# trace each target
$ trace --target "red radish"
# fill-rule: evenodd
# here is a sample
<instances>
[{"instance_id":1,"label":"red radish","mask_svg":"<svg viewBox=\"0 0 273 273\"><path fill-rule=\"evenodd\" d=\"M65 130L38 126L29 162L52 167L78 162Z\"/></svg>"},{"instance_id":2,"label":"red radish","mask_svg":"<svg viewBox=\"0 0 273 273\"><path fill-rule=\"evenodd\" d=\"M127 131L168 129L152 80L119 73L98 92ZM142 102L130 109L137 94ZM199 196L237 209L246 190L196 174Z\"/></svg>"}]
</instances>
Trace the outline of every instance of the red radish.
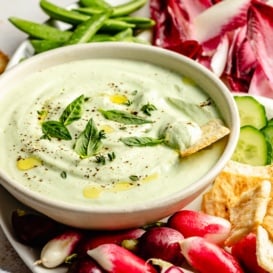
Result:
<instances>
[{"instance_id":1,"label":"red radish","mask_svg":"<svg viewBox=\"0 0 273 273\"><path fill-rule=\"evenodd\" d=\"M92 257L103 269L110 273L155 273L157 272L154 267L130 251L116 244L110 244L103 244L91 250L88 250L88 255Z\"/></svg>"},{"instance_id":2,"label":"red radish","mask_svg":"<svg viewBox=\"0 0 273 273\"><path fill-rule=\"evenodd\" d=\"M20 209L18 209L12 212L11 220L13 229L18 240L22 243L33 247L36 246L42 246L48 241L59 233L63 230L64 226L60 224L48 217L44 215L32 212L28 212Z\"/></svg>"},{"instance_id":3,"label":"red radish","mask_svg":"<svg viewBox=\"0 0 273 273\"><path fill-rule=\"evenodd\" d=\"M144 232L145 234L145 230L141 228L136 228L134 229L130 229L114 231L92 231L86 235L85 239L81 241L77 247L76 251L79 256L83 256L87 255L87 250L90 250L102 244L111 243L119 244L120 245L125 240L136 239L143 235Z\"/></svg>"},{"instance_id":4,"label":"red radish","mask_svg":"<svg viewBox=\"0 0 273 273\"><path fill-rule=\"evenodd\" d=\"M156 259L153 258L148 260L148 262L149 262L156 266L160 268L160 273L184 273L183 269L180 267L174 265L161 259Z\"/></svg>"},{"instance_id":5,"label":"red radish","mask_svg":"<svg viewBox=\"0 0 273 273\"><path fill-rule=\"evenodd\" d=\"M193 236L200 236L213 243L219 244L223 244L225 240L229 234L231 229L231 225L229 221L223 218L206 214L200 211L186 210L182 210L173 214L168 220L167 225L172 228L177 230L182 233L185 238Z\"/></svg>"},{"instance_id":6,"label":"red radish","mask_svg":"<svg viewBox=\"0 0 273 273\"><path fill-rule=\"evenodd\" d=\"M190 265L196 270L201 273L210 273L214 272L229 273L242 273L244 272L239 263L232 255L222 248L212 243L211 243L200 237L195 236L184 239L180 244L182 253Z\"/></svg>"},{"instance_id":7,"label":"red radish","mask_svg":"<svg viewBox=\"0 0 273 273\"><path fill-rule=\"evenodd\" d=\"M77 244L83 238L83 234L81 231L75 230L68 230L55 237L46 243L46 244L43 248L40 255L40 259L35 263L40 264L41 264L47 268L53 268L58 266L65 262L66 258L72 254L73 254Z\"/></svg>"},{"instance_id":8,"label":"red radish","mask_svg":"<svg viewBox=\"0 0 273 273\"><path fill-rule=\"evenodd\" d=\"M148 230L139 238L137 246L138 250L137 254L139 254L142 258L146 260L152 258L159 258L174 264L179 265L185 260L182 254L181 254L179 242L184 239L183 235L178 231L172 228L168 227L153 227Z\"/></svg>"},{"instance_id":9,"label":"red radish","mask_svg":"<svg viewBox=\"0 0 273 273\"><path fill-rule=\"evenodd\" d=\"M266 273L266 271L259 266L257 261L256 250L256 234L254 233L250 233L234 245L232 246L231 251L232 255L236 257L239 262L241 263L242 267L246 269L247 272L252 273Z\"/></svg>"},{"instance_id":10,"label":"red radish","mask_svg":"<svg viewBox=\"0 0 273 273\"><path fill-rule=\"evenodd\" d=\"M101 268L91 257L87 256L86 256L79 259L76 259L76 261L72 263L72 264L69 268L67 273L106 273L106 271Z\"/></svg>"}]
</instances>

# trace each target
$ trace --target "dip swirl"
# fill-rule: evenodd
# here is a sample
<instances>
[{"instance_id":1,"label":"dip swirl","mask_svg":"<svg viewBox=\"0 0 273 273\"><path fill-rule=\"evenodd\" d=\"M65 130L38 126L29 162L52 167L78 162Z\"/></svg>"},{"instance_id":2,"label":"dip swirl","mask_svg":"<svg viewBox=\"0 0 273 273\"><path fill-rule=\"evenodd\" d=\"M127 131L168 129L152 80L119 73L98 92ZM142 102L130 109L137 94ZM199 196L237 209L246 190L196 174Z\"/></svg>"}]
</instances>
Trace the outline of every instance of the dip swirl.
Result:
<instances>
[{"instance_id":1,"label":"dip swirl","mask_svg":"<svg viewBox=\"0 0 273 273\"><path fill-rule=\"evenodd\" d=\"M221 140L210 147L187 158L181 159L178 150L193 144L200 138L200 126L210 119L221 118L215 104L202 89L188 79L171 71L147 63L127 60L105 59L95 59L71 62L34 73L22 82L1 100L0 107L7 109L0 119L0 142L6 144L1 146L0 167L6 170L11 179L16 179L26 187L50 198L80 205L90 204L90 205L126 207L129 203L140 203L144 199L155 199L172 194L192 183L203 175L216 163L224 148L225 140ZM55 137L42 128L47 121L59 122L62 115L78 98L82 98L80 116L64 127L69 131L70 139ZM91 119L97 134L101 133L99 140L100 147L96 152L83 155L77 148L77 141ZM106 118L105 113L126 113L143 121L143 124L129 124ZM184 104L200 106L200 111L183 111L170 102L174 99ZM150 140L143 146L126 144L125 140L132 141L143 141ZM168 141L163 141L168 135Z\"/></svg>"}]
</instances>

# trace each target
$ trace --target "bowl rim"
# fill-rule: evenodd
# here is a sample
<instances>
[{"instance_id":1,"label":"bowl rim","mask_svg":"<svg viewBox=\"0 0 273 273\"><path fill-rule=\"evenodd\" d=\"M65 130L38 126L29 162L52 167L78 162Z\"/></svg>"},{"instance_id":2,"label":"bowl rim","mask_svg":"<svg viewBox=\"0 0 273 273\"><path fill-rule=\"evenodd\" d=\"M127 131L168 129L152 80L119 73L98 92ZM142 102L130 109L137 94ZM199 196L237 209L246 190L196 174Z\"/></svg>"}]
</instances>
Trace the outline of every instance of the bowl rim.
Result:
<instances>
[{"instance_id":1,"label":"bowl rim","mask_svg":"<svg viewBox=\"0 0 273 273\"><path fill-rule=\"evenodd\" d=\"M189 66L195 70L197 70L216 85L222 90L221 94L227 102L227 105L232 123L230 127L230 134L224 152L213 167L206 174L196 181L185 187L180 191L156 200L146 202L142 205L138 204L124 207L119 206L115 207L111 206L102 207L96 206L94 210L92 206L75 204L70 204L64 201L48 199L42 194L32 191L19 183L7 177L6 172L0 169L0 181L1 185L14 195L14 191L23 195L44 206L76 212L78 211L87 213L110 214L139 211L144 211L158 208L162 208L178 202L182 199L186 198L204 190L223 168L231 157L237 143L239 136L239 115L232 93L222 81L212 72L200 64L189 58L175 52L154 46L122 42L109 42L105 43L96 43L73 45L56 49L36 55L9 69L0 77L0 84L7 82L11 79L18 73L29 67L33 67L46 59L51 65L51 61L61 54L72 57L80 51L99 50L103 50L111 48L113 50L137 50L151 54L160 54L165 57L175 59ZM2 95L0 91L0 101ZM8 88L6 89L12 89L12 86Z\"/></svg>"}]
</instances>

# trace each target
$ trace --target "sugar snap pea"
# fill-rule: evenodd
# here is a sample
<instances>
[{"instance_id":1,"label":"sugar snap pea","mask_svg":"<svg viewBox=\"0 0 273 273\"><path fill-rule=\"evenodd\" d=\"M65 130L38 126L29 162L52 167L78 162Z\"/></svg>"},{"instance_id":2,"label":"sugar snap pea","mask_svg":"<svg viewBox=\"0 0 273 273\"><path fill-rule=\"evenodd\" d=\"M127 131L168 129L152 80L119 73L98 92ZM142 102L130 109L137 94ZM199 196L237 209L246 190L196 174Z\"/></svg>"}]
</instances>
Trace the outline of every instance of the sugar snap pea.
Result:
<instances>
[{"instance_id":1,"label":"sugar snap pea","mask_svg":"<svg viewBox=\"0 0 273 273\"><path fill-rule=\"evenodd\" d=\"M35 53L36 54L40 53L53 49L60 47L63 45L63 42L62 42L47 40L34 39L30 39L30 42L34 49Z\"/></svg>"},{"instance_id":2,"label":"sugar snap pea","mask_svg":"<svg viewBox=\"0 0 273 273\"><path fill-rule=\"evenodd\" d=\"M45 24L41 24L34 22L22 19L15 17L10 17L9 20L13 25L27 34L31 37L53 41L60 42L64 42L68 40L72 34L70 31L62 31L58 29L51 26Z\"/></svg>"},{"instance_id":3,"label":"sugar snap pea","mask_svg":"<svg viewBox=\"0 0 273 273\"><path fill-rule=\"evenodd\" d=\"M91 6L95 8L105 9L109 9L111 8L111 4L110 6L106 1L102 0L79 0L79 5L82 6Z\"/></svg>"},{"instance_id":4,"label":"sugar snap pea","mask_svg":"<svg viewBox=\"0 0 273 273\"><path fill-rule=\"evenodd\" d=\"M121 21L133 24L138 28L142 29L149 28L153 27L155 25L155 21L149 18L144 17L132 16L124 16L126 17L121 17L115 18Z\"/></svg>"},{"instance_id":5,"label":"sugar snap pea","mask_svg":"<svg viewBox=\"0 0 273 273\"><path fill-rule=\"evenodd\" d=\"M144 6L147 2L147 0L132 0L128 2L121 5L120 5L113 7L113 10L112 17L118 17L128 15L134 12Z\"/></svg>"},{"instance_id":6,"label":"sugar snap pea","mask_svg":"<svg viewBox=\"0 0 273 273\"><path fill-rule=\"evenodd\" d=\"M123 30L118 33L114 36L116 40L123 40L129 37L132 37L133 35L133 30L130 28Z\"/></svg>"},{"instance_id":7,"label":"sugar snap pea","mask_svg":"<svg viewBox=\"0 0 273 273\"><path fill-rule=\"evenodd\" d=\"M44 11L46 13L52 18L58 20L68 23L73 25L82 23L90 18L90 16L75 12L75 11L68 10L59 6L56 5L46 0L40 0L40 6Z\"/></svg>"},{"instance_id":8,"label":"sugar snap pea","mask_svg":"<svg viewBox=\"0 0 273 273\"><path fill-rule=\"evenodd\" d=\"M93 16L88 20L85 21L77 26L69 40L65 43L65 45L69 45L81 43L86 43L90 41L98 30L100 29L106 20L110 15L110 12L104 12L106 13L98 14Z\"/></svg>"}]
</instances>

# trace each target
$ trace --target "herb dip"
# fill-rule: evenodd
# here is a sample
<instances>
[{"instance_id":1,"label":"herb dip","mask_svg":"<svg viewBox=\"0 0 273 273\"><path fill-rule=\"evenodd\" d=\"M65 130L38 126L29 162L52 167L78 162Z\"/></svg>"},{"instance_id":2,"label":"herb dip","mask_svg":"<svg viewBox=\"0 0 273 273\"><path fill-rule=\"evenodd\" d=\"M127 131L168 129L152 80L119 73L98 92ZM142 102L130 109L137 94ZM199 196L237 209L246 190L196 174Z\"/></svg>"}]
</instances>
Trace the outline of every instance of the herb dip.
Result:
<instances>
[{"instance_id":1,"label":"herb dip","mask_svg":"<svg viewBox=\"0 0 273 273\"><path fill-rule=\"evenodd\" d=\"M71 62L46 69L29 76L1 100L0 107L5 109L0 118L0 140L1 144L0 167L6 170L11 179L15 179L29 189L56 200L83 205L120 207L141 202L145 199L156 199L175 193L200 178L215 164L222 153L225 145L225 139L219 141L208 148L186 158L180 158L178 151L195 143L200 137L200 126L210 119L221 118L215 104L202 89L189 79L168 70L147 63L127 60L105 59L91 59ZM129 114L123 119L139 118L143 123L128 124L112 119L115 114L119 120L122 113ZM70 137L64 139L60 136L60 124L64 126L65 132L61 130L65 137L68 132ZM93 135L94 139L88 141L88 136ZM144 142L144 146L136 145Z\"/></svg>"}]
</instances>

